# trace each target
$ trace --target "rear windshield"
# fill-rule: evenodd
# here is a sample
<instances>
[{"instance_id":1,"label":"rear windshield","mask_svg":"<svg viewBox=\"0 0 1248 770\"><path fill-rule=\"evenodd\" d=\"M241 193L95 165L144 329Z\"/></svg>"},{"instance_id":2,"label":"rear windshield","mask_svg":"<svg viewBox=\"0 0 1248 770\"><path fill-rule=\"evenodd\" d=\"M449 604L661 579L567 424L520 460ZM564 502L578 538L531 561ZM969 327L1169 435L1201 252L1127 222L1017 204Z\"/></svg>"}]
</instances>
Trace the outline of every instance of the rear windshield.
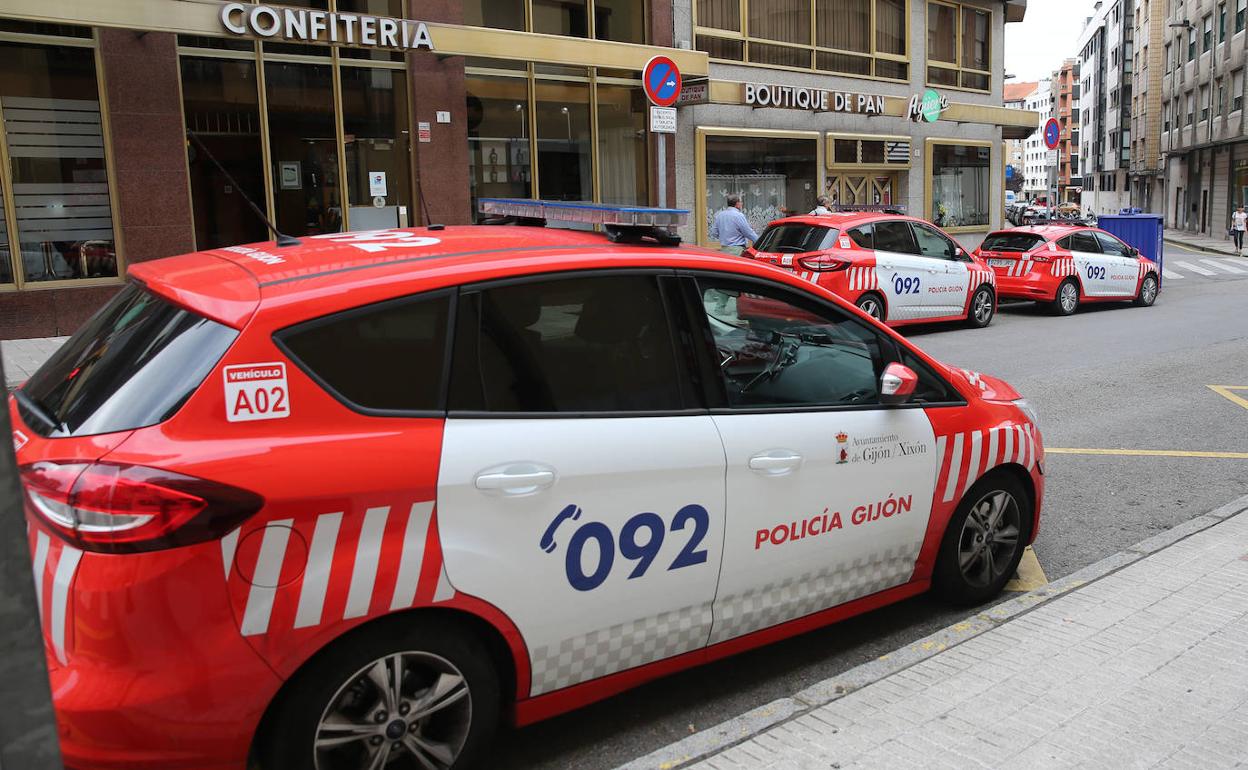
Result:
<instances>
[{"instance_id":1,"label":"rear windshield","mask_svg":"<svg viewBox=\"0 0 1248 770\"><path fill-rule=\"evenodd\" d=\"M1001 232L990 234L985 238L980 247L981 251L1025 252L1045 242L1045 237L1034 233L1020 232Z\"/></svg>"},{"instance_id":2,"label":"rear windshield","mask_svg":"<svg viewBox=\"0 0 1248 770\"><path fill-rule=\"evenodd\" d=\"M782 224L767 228L755 244L756 251L771 253L800 253L816 251L832 247L838 234L838 229L815 225L796 224Z\"/></svg>"},{"instance_id":3,"label":"rear windshield","mask_svg":"<svg viewBox=\"0 0 1248 770\"><path fill-rule=\"evenodd\" d=\"M170 417L196 389L237 336L237 331L167 302L135 283L128 284L81 328L22 387L17 398L23 419L43 436L56 438L116 432L154 425Z\"/></svg>"}]
</instances>

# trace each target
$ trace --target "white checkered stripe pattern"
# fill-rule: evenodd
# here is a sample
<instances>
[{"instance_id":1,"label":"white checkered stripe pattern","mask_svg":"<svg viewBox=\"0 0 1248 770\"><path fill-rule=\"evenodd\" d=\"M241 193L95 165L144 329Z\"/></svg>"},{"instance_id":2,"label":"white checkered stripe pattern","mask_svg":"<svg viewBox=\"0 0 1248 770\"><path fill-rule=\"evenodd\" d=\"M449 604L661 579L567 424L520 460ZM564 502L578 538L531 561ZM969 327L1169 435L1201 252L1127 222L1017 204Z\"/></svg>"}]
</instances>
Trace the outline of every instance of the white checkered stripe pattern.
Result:
<instances>
[{"instance_id":1,"label":"white checkered stripe pattern","mask_svg":"<svg viewBox=\"0 0 1248 770\"><path fill-rule=\"evenodd\" d=\"M708 602L605 628L555 644L537 647L532 652L531 695L537 695L702 648L706 642L707 629L712 622L712 605Z\"/></svg>"},{"instance_id":2,"label":"white checkered stripe pattern","mask_svg":"<svg viewBox=\"0 0 1248 770\"><path fill-rule=\"evenodd\" d=\"M848 270L849 286L850 290L855 291L875 290L879 288L879 284L874 267L865 267L851 266Z\"/></svg>"},{"instance_id":3,"label":"white checkered stripe pattern","mask_svg":"<svg viewBox=\"0 0 1248 770\"><path fill-rule=\"evenodd\" d=\"M848 563L815 571L757 587L737 595L717 598L716 615L710 641L713 644L776 625L905 583L911 578L921 543L912 543L862 555Z\"/></svg>"},{"instance_id":4,"label":"white checkered stripe pattern","mask_svg":"<svg viewBox=\"0 0 1248 770\"><path fill-rule=\"evenodd\" d=\"M1059 277L1075 276L1078 272L1073 258L1058 258L1053 261L1050 270L1052 276Z\"/></svg>"},{"instance_id":5,"label":"white checkered stripe pattern","mask_svg":"<svg viewBox=\"0 0 1248 770\"><path fill-rule=\"evenodd\" d=\"M971 384L982 391L987 391L987 384L983 381L980 373L963 369L960 370Z\"/></svg>"}]
</instances>

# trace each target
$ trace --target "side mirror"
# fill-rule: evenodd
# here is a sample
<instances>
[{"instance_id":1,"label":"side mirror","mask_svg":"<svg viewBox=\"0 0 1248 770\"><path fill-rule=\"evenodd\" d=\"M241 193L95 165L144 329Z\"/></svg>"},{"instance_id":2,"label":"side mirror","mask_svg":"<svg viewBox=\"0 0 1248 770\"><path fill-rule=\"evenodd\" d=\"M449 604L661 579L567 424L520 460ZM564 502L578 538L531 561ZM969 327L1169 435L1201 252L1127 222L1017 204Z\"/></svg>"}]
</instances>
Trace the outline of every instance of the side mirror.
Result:
<instances>
[{"instance_id":1,"label":"side mirror","mask_svg":"<svg viewBox=\"0 0 1248 770\"><path fill-rule=\"evenodd\" d=\"M962 248L960 247L955 247L954 253L955 257L958 257L963 256L964 252Z\"/></svg>"},{"instance_id":2,"label":"side mirror","mask_svg":"<svg viewBox=\"0 0 1248 770\"><path fill-rule=\"evenodd\" d=\"M915 392L918 382L918 378L914 371L908 367L899 363L889 363L881 376L880 383L881 403L888 405L898 405L907 403Z\"/></svg>"}]
</instances>

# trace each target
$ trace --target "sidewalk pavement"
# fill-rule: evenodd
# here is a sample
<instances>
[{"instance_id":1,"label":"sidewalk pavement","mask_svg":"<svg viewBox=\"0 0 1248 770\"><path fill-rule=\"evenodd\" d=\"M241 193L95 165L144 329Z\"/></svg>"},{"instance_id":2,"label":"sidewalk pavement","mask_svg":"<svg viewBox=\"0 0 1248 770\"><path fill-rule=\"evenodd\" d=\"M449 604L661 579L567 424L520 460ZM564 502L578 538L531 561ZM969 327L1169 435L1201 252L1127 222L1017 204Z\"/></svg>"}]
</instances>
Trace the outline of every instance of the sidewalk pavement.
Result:
<instances>
[{"instance_id":1,"label":"sidewalk pavement","mask_svg":"<svg viewBox=\"0 0 1248 770\"><path fill-rule=\"evenodd\" d=\"M1003 603L910 646L667 747L624 766L630 770L695 767L701 770L839 768L1014 768L1119 767L1194 769L1242 766L1248 762L1248 522L1247 495L1030 594Z\"/></svg>"},{"instance_id":2,"label":"sidewalk pavement","mask_svg":"<svg viewBox=\"0 0 1248 770\"><path fill-rule=\"evenodd\" d=\"M54 337L50 338L35 338L0 341L0 352L2 352L6 391L11 391L27 379L57 350L68 337Z\"/></svg>"},{"instance_id":3,"label":"sidewalk pavement","mask_svg":"<svg viewBox=\"0 0 1248 770\"><path fill-rule=\"evenodd\" d=\"M1228 237L1212 238L1179 230L1166 229L1164 233L1164 241L1183 247L1233 256L1241 256L1234 248L1234 244Z\"/></svg>"}]
</instances>

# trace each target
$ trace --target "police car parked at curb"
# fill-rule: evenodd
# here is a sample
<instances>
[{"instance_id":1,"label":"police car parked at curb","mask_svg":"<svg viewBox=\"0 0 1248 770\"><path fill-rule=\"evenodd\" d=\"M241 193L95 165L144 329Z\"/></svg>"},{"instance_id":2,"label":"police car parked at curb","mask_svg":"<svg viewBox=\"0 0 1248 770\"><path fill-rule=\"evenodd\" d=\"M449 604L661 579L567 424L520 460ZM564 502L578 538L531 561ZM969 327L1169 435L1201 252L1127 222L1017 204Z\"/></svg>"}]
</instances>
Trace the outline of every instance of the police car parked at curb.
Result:
<instances>
[{"instance_id":1,"label":"police car parked at curb","mask_svg":"<svg viewBox=\"0 0 1248 770\"><path fill-rule=\"evenodd\" d=\"M1002 299L1025 299L1047 304L1052 313L1070 316L1083 302L1132 301L1138 306L1152 306L1161 288L1157 264L1105 230L1080 224L1048 224L1007 229L990 233L975 251L996 273L998 291Z\"/></svg>"},{"instance_id":2,"label":"police car parked at curb","mask_svg":"<svg viewBox=\"0 0 1248 770\"><path fill-rule=\"evenodd\" d=\"M763 264L687 248L615 243L595 233L504 227L449 227L325 235L283 249L270 242L134 264L128 285L65 344L9 401L65 762L76 768L368 768L465 767L489 759L496 723L529 724L665 675L935 589L957 603L980 603L1000 591L1037 531L1044 486L1042 442L1029 406L1002 380L945 366L819 286Z\"/></svg>"},{"instance_id":3,"label":"police car parked at curb","mask_svg":"<svg viewBox=\"0 0 1248 770\"><path fill-rule=\"evenodd\" d=\"M835 293L890 326L962 320L974 328L989 326L997 308L994 272L936 226L919 219L881 212L843 212L824 215L806 215L772 221L745 256L777 266Z\"/></svg>"}]
</instances>

